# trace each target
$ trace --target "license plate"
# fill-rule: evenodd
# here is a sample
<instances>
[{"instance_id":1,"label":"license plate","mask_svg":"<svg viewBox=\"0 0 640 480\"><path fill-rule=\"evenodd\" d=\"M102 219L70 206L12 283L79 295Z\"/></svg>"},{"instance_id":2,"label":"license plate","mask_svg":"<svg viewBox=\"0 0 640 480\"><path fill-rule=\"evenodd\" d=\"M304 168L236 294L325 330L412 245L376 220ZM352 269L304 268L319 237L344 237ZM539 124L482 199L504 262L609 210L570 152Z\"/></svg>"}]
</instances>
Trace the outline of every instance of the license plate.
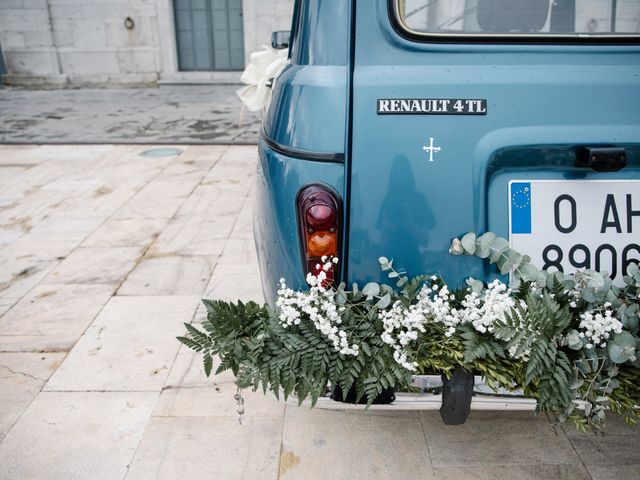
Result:
<instances>
[{"instance_id":1,"label":"license plate","mask_svg":"<svg viewBox=\"0 0 640 480\"><path fill-rule=\"evenodd\" d=\"M630 263L638 263L640 259L640 180L565 181L561 180L514 180L509 183L509 227L511 248L530 256L535 266L551 271L557 270L570 273L580 269L591 269L608 272L616 285L624 285L623 278Z\"/></svg>"}]
</instances>

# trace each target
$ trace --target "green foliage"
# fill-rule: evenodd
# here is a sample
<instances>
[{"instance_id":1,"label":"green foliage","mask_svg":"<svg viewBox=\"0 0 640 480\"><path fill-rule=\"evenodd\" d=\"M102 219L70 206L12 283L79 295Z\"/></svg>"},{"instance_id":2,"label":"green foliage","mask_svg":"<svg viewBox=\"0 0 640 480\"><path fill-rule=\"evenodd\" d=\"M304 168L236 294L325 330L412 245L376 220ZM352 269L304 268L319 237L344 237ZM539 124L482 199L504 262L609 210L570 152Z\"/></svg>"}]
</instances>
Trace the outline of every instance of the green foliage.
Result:
<instances>
[{"instance_id":1,"label":"green foliage","mask_svg":"<svg viewBox=\"0 0 640 480\"><path fill-rule=\"evenodd\" d=\"M490 264L495 264L501 274L506 274L513 271L517 279L525 281L537 281L542 275L538 269L530 263L530 258L510 248L509 243L506 239L497 236L492 232L488 232L478 237L474 232L469 232L460 239L454 239L450 247L449 252L454 255L474 255L482 259L488 259Z\"/></svg>"},{"instance_id":2,"label":"green foliage","mask_svg":"<svg viewBox=\"0 0 640 480\"><path fill-rule=\"evenodd\" d=\"M572 420L579 429L601 428L607 411L618 413L633 424L640 415L640 343L638 337L640 318L640 269L634 264L629 264L624 288L615 287L605 273L586 270L572 275L538 270L526 256L510 248L507 240L489 232L479 236L472 232L452 241L450 253L473 255L495 265L501 274L512 273L514 291L510 294L514 305L486 329L477 329L473 321L462 321L452 330L438 319L426 317L414 346L406 351L418 365L418 373L436 373L449 376L457 366L483 375L487 384L496 389L519 390L538 400L538 410L552 412L561 421ZM286 398L294 394L300 403L309 397L313 404L331 388L339 385L343 392L353 390L370 405L385 388L401 389L410 386L412 373L401 366L394 356L394 349L382 340L384 326L379 313L399 305L405 308L415 306L425 285L440 293L446 284L436 276L422 275L412 278L394 268L393 261L381 256L378 260L392 286L372 281L361 288L355 282L349 291L343 282L333 288L333 301L340 312L340 328L348 337L349 345L359 345L358 355L341 354L305 313L299 323L284 327L278 312L254 303L231 303L204 299L208 317L201 327L185 324L186 334L177 338L189 348L202 354L205 373L210 376L216 362L215 374L231 369L240 388L261 389ZM602 312L611 308L625 329L619 333L612 333L606 346L590 344L580 324L583 312ZM474 292L481 303L486 287L480 280L468 279L464 287L448 294L452 307L460 309L466 296Z\"/></svg>"},{"instance_id":3,"label":"green foliage","mask_svg":"<svg viewBox=\"0 0 640 480\"><path fill-rule=\"evenodd\" d=\"M497 341L491 336L482 334L476 331L473 327L468 324L464 324L459 328L460 334L463 340L464 350L464 359L466 363L471 363L480 360L489 359L494 361L505 357L504 347L504 343Z\"/></svg>"},{"instance_id":4,"label":"green foliage","mask_svg":"<svg viewBox=\"0 0 640 480\"><path fill-rule=\"evenodd\" d=\"M325 394L329 385L339 385L345 393L355 387L359 399L364 396L369 404L385 389L409 385L410 375L394 361L392 351L380 338L372 315L361 315L372 307L367 304L361 304L344 315L343 324L353 327L358 336L367 340L358 356L352 357L339 354L321 332L306 322L285 329L266 305L261 307L252 302L245 304L206 300L207 319L202 325L204 332L186 323L187 335L177 339L188 347L203 354L203 362L206 374L210 374L214 357L218 357L220 361L216 374L230 369L237 378L236 383L241 388L262 389L264 393L271 391L278 399L281 395L286 399L294 393L300 403L309 397L314 405L319 397Z\"/></svg>"},{"instance_id":5,"label":"green foliage","mask_svg":"<svg viewBox=\"0 0 640 480\"><path fill-rule=\"evenodd\" d=\"M561 307L546 291L542 297L531 295L527 297L525 305L519 304L508 314L503 322L496 322L495 337L507 341L506 350L513 350L512 357L526 359L524 386L534 385L538 394L538 409L545 411L563 410L568 407L572 399L570 387L572 372L571 364L566 354L558 349L555 341L563 332L572 320L568 307Z\"/></svg>"}]
</instances>

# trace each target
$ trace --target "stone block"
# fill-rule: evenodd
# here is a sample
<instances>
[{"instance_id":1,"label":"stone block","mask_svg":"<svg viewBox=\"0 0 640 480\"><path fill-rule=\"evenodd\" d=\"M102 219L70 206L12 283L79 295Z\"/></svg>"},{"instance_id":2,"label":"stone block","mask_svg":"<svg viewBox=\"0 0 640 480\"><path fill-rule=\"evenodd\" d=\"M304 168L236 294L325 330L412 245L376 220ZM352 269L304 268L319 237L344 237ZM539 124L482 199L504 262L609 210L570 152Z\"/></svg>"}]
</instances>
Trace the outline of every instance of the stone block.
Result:
<instances>
[{"instance_id":1,"label":"stone block","mask_svg":"<svg viewBox=\"0 0 640 480\"><path fill-rule=\"evenodd\" d=\"M120 72L124 74L128 74L132 73L136 74L157 72L155 48L130 48L123 50L119 50L117 54Z\"/></svg>"},{"instance_id":2,"label":"stone block","mask_svg":"<svg viewBox=\"0 0 640 480\"><path fill-rule=\"evenodd\" d=\"M81 9L76 3L54 3L52 0L50 7L51 17L53 21L59 20L63 20L78 19L83 18L83 13Z\"/></svg>"},{"instance_id":3,"label":"stone block","mask_svg":"<svg viewBox=\"0 0 640 480\"><path fill-rule=\"evenodd\" d=\"M2 16L4 10L9 9L18 9L23 7L24 5L24 0L3 0L2 4L0 6L0 16Z\"/></svg>"},{"instance_id":4,"label":"stone block","mask_svg":"<svg viewBox=\"0 0 640 480\"><path fill-rule=\"evenodd\" d=\"M111 75L104 73L86 73L80 74L74 73L68 75L69 80L69 84L78 87L89 87L101 85L105 86L110 85L110 81Z\"/></svg>"},{"instance_id":5,"label":"stone block","mask_svg":"<svg viewBox=\"0 0 640 480\"><path fill-rule=\"evenodd\" d=\"M82 19L73 19L73 27L74 45L79 51L88 50L98 51L107 46L106 35L106 30L104 21L82 18Z\"/></svg>"},{"instance_id":6,"label":"stone block","mask_svg":"<svg viewBox=\"0 0 640 480\"><path fill-rule=\"evenodd\" d=\"M63 31L72 33L73 29L73 20L69 18L52 18L52 25L54 33Z\"/></svg>"},{"instance_id":7,"label":"stone block","mask_svg":"<svg viewBox=\"0 0 640 480\"><path fill-rule=\"evenodd\" d=\"M107 83L111 86L116 86L120 85L128 87L153 87L157 86L158 77L158 73L131 73L129 74L114 74L108 75L108 79Z\"/></svg>"},{"instance_id":8,"label":"stone block","mask_svg":"<svg viewBox=\"0 0 640 480\"><path fill-rule=\"evenodd\" d=\"M119 66L115 51L106 51L102 50L90 51L82 51L75 48L60 48L59 52L62 69L67 75L72 76L84 75L88 74L92 75L96 74L106 76L113 73L119 73Z\"/></svg>"},{"instance_id":9,"label":"stone block","mask_svg":"<svg viewBox=\"0 0 640 480\"><path fill-rule=\"evenodd\" d=\"M57 74L58 70L55 49L48 49L44 48L39 50L22 49L6 50L3 45L3 51L6 68L8 73L16 75L25 74L38 76L40 75Z\"/></svg>"},{"instance_id":10,"label":"stone block","mask_svg":"<svg viewBox=\"0 0 640 480\"><path fill-rule=\"evenodd\" d=\"M47 7L47 0L22 0L23 4L23 7L27 9L31 9L35 8L46 9Z\"/></svg>"},{"instance_id":11,"label":"stone block","mask_svg":"<svg viewBox=\"0 0 640 480\"><path fill-rule=\"evenodd\" d=\"M29 47L53 47L51 32L47 31L25 31L23 34L25 40L25 44Z\"/></svg>"},{"instance_id":12,"label":"stone block","mask_svg":"<svg viewBox=\"0 0 640 480\"><path fill-rule=\"evenodd\" d=\"M46 8L34 8L30 9L24 8L2 8L0 18L0 29L4 31L39 31L37 30L47 31L49 18Z\"/></svg>"},{"instance_id":13,"label":"stone block","mask_svg":"<svg viewBox=\"0 0 640 480\"><path fill-rule=\"evenodd\" d=\"M4 32L0 32L0 43L2 47L5 52L14 48L23 48L26 46L24 34L19 32L6 31ZM0 10L0 15L2 14Z\"/></svg>"},{"instance_id":14,"label":"stone block","mask_svg":"<svg viewBox=\"0 0 640 480\"><path fill-rule=\"evenodd\" d=\"M56 47L69 47L73 46L74 37L72 31L64 30L55 30L53 33L54 43Z\"/></svg>"},{"instance_id":15,"label":"stone block","mask_svg":"<svg viewBox=\"0 0 640 480\"><path fill-rule=\"evenodd\" d=\"M8 73L1 76L0 83L3 83L8 86L18 86L34 88L63 88L68 85L68 78L66 75L54 74L39 75L19 74L14 74Z\"/></svg>"}]
</instances>

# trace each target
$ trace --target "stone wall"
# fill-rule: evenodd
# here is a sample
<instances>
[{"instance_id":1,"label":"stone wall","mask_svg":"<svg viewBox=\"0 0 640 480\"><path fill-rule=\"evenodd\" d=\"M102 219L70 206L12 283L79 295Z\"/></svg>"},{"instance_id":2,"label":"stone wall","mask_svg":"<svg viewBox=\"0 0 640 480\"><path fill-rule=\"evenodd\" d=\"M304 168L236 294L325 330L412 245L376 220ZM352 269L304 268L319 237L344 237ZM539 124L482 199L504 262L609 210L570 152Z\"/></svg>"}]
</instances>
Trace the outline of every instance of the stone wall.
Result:
<instances>
[{"instance_id":1,"label":"stone wall","mask_svg":"<svg viewBox=\"0 0 640 480\"><path fill-rule=\"evenodd\" d=\"M203 76L201 72L178 72L173 19L172 0L0 0L0 37L7 73L4 77L5 83L13 84L86 85L154 84L160 79L170 80L175 77L187 82L190 78L215 81L215 73ZM243 0L244 17L245 58L260 45L269 43L272 30L290 29L293 0ZM228 75L220 78L235 79L239 76ZM125 22L129 17L134 23Z\"/></svg>"}]
</instances>

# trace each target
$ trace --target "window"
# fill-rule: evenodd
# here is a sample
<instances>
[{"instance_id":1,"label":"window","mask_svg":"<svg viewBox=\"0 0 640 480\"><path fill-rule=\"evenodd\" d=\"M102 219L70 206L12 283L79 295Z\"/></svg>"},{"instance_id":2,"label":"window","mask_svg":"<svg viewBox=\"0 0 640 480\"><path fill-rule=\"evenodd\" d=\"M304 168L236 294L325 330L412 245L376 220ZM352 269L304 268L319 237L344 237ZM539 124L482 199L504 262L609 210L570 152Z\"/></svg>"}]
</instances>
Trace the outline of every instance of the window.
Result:
<instances>
[{"instance_id":1,"label":"window","mask_svg":"<svg viewBox=\"0 0 640 480\"><path fill-rule=\"evenodd\" d=\"M640 32L640 0L393 0L396 19L402 28L412 35L461 36L502 36L547 37L558 36L578 38L587 38L632 36L637 37Z\"/></svg>"}]
</instances>

